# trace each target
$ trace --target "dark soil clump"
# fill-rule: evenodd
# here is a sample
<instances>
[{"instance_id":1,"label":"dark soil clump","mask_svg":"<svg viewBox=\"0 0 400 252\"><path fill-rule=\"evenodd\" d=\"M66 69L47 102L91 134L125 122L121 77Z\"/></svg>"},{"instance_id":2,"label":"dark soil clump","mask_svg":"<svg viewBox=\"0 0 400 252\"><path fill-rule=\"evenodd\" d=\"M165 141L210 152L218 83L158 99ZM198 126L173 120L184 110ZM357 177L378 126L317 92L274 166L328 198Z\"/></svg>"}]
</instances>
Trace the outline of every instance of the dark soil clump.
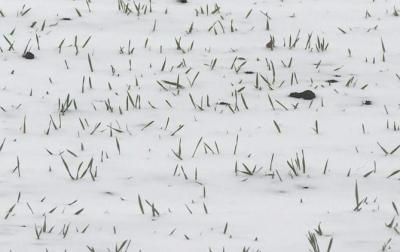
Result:
<instances>
[{"instance_id":1,"label":"dark soil clump","mask_svg":"<svg viewBox=\"0 0 400 252\"><path fill-rule=\"evenodd\" d=\"M307 100L311 100L315 98L316 96L314 92L310 90L306 90L302 92L296 92L290 93L290 95L288 96L295 98L303 99Z\"/></svg>"},{"instance_id":2,"label":"dark soil clump","mask_svg":"<svg viewBox=\"0 0 400 252\"><path fill-rule=\"evenodd\" d=\"M35 58L35 55L31 52L26 52L23 56L23 58L31 60Z\"/></svg>"}]
</instances>

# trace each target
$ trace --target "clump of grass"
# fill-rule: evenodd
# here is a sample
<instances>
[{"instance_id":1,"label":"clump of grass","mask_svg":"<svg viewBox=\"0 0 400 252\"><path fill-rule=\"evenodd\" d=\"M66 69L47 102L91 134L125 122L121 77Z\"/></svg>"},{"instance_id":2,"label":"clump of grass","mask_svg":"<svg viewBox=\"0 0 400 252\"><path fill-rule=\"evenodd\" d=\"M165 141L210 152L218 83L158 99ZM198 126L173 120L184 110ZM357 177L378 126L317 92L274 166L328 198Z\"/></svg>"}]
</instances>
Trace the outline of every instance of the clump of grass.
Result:
<instances>
[{"instance_id":1,"label":"clump of grass","mask_svg":"<svg viewBox=\"0 0 400 252\"><path fill-rule=\"evenodd\" d=\"M18 13L17 15L20 16L24 16L31 11L31 8L26 8L26 7L25 3L22 7L22 8ZM2 16L4 17L3 14Z\"/></svg>"},{"instance_id":2,"label":"clump of grass","mask_svg":"<svg viewBox=\"0 0 400 252\"><path fill-rule=\"evenodd\" d=\"M356 205L353 210L353 211L357 212L361 211L361 205L366 202L367 198L366 196L364 199L360 200L359 195L359 193L358 184L356 180L355 185L355 205Z\"/></svg>"},{"instance_id":3,"label":"clump of grass","mask_svg":"<svg viewBox=\"0 0 400 252\"><path fill-rule=\"evenodd\" d=\"M129 247L131 243L131 240L125 240L120 244L122 245L118 245L118 243L115 244L115 247L114 252L117 252L128 251ZM93 252L95 252L94 249ZM112 250L107 250L110 251Z\"/></svg>"},{"instance_id":4,"label":"clump of grass","mask_svg":"<svg viewBox=\"0 0 400 252\"><path fill-rule=\"evenodd\" d=\"M377 143L378 145L385 154L387 157L387 155L391 155L395 153L400 147L400 144L396 147L390 151L389 151L385 148L378 142Z\"/></svg>"},{"instance_id":5,"label":"clump of grass","mask_svg":"<svg viewBox=\"0 0 400 252\"><path fill-rule=\"evenodd\" d=\"M300 172L304 174L306 173L306 164L304 152L302 149L301 154L301 159L297 151L294 159L287 160L286 162L290 169L296 177L300 175Z\"/></svg>"},{"instance_id":6,"label":"clump of grass","mask_svg":"<svg viewBox=\"0 0 400 252\"><path fill-rule=\"evenodd\" d=\"M311 247L310 252L321 252L321 251L318 240L316 234L312 232L308 232L307 238ZM333 242L333 238L331 238L328 245L326 252L330 252L332 247Z\"/></svg>"},{"instance_id":7,"label":"clump of grass","mask_svg":"<svg viewBox=\"0 0 400 252\"><path fill-rule=\"evenodd\" d=\"M288 45L289 49L293 49L297 47L296 46L298 42L300 39L300 31L299 29L295 37L292 37L291 33L289 36ZM285 42L284 41L286 47L286 40Z\"/></svg>"},{"instance_id":8,"label":"clump of grass","mask_svg":"<svg viewBox=\"0 0 400 252\"><path fill-rule=\"evenodd\" d=\"M180 160L183 160L182 155L182 151L181 138L179 139L178 150L176 151L172 149L171 150L176 157Z\"/></svg>"},{"instance_id":9,"label":"clump of grass","mask_svg":"<svg viewBox=\"0 0 400 252\"><path fill-rule=\"evenodd\" d=\"M3 38L5 39L8 44L8 49L6 50L10 51L13 50L11 51L15 51L14 46L15 41L11 42L9 38L5 35L3 33Z\"/></svg>"},{"instance_id":10,"label":"clump of grass","mask_svg":"<svg viewBox=\"0 0 400 252\"><path fill-rule=\"evenodd\" d=\"M63 102L62 103L60 97L58 100L58 111L63 115L73 107L76 111L77 109L77 107L76 100L72 98L71 97L69 93Z\"/></svg>"},{"instance_id":11,"label":"clump of grass","mask_svg":"<svg viewBox=\"0 0 400 252\"><path fill-rule=\"evenodd\" d=\"M136 11L136 14L138 17L142 15L145 15L152 12L152 1L150 0L148 4L144 4L140 2L132 1L133 5L133 7L131 7L130 2L127 0L117 0L118 10L122 13L126 15L134 14Z\"/></svg>"},{"instance_id":12,"label":"clump of grass","mask_svg":"<svg viewBox=\"0 0 400 252\"><path fill-rule=\"evenodd\" d=\"M274 36L270 35L270 39L268 43L267 41L266 48L267 48L271 50L272 51L274 50L275 46L275 40Z\"/></svg>"},{"instance_id":13,"label":"clump of grass","mask_svg":"<svg viewBox=\"0 0 400 252\"><path fill-rule=\"evenodd\" d=\"M325 38L323 38L321 39L318 35L317 38L317 44L316 42L315 47L317 51L318 52L322 52L327 51L329 44L329 43L325 41Z\"/></svg>"},{"instance_id":14,"label":"clump of grass","mask_svg":"<svg viewBox=\"0 0 400 252\"><path fill-rule=\"evenodd\" d=\"M84 178L86 174L90 174L92 181L95 181L97 176L97 166L94 172L93 170L93 166L94 160L92 157L89 161L86 166L86 169L83 170L84 164L83 160L79 163L75 176L73 175L70 167L64 158L61 155L61 159L64 166L71 180L76 181Z\"/></svg>"},{"instance_id":15,"label":"clump of grass","mask_svg":"<svg viewBox=\"0 0 400 252\"><path fill-rule=\"evenodd\" d=\"M394 6L393 9L393 16L398 17L399 16L399 12L396 8L396 6Z\"/></svg>"},{"instance_id":16,"label":"clump of grass","mask_svg":"<svg viewBox=\"0 0 400 252\"><path fill-rule=\"evenodd\" d=\"M203 15L215 15L220 14L221 7L216 3L215 2L214 6L210 6L207 4L204 6L200 6L199 8L195 9L196 16Z\"/></svg>"},{"instance_id":17,"label":"clump of grass","mask_svg":"<svg viewBox=\"0 0 400 252\"><path fill-rule=\"evenodd\" d=\"M257 167L257 165L254 165L254 167L252 169L248 167L248 165L244 163L242 163L242 167L243 165L244 170L238 170L238 172L242 173L249 176L253 176L254 175L262 169L262 167L260 168Z\"/></svg>"},{"instance_id":18,"label":"clump of grass","mask_svg":"<svg viewBox=\"0 0 400 252\"><path fill-rule=\"evenodd\" d=\"M382 252L386 252L386 251L390 250L390 244L392 240L392 238L389 238L387 241L386 240L382 246L381 250Z\"/></svg>"}]
</instances>

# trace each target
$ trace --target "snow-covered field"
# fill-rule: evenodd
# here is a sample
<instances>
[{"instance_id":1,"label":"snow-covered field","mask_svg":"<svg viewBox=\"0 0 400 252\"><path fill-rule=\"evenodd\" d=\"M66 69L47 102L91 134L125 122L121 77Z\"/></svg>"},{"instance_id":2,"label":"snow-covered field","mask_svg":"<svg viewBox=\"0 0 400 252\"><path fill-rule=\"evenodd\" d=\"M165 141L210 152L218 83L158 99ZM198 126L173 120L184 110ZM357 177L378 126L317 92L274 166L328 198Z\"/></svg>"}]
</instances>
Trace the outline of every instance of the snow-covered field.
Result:
<instances>
[{"instance_id":1,"label":"snow-covered field","mask_svg":"<svg viewBox=\"0 0 400 252\"><path fill-rule=\"evenodd\" d=\"M0 0L0 251L49 251L140 251L144 252L165 251L260 251L363 252L400 251L400 136L400 2L396 0L281 0L221 0L209 1L193 0L183 3L172 0L133 1L128 0ZM312 101L289 97L290 93L311 90L317 95Z\"/></svg>"}]
</instances>

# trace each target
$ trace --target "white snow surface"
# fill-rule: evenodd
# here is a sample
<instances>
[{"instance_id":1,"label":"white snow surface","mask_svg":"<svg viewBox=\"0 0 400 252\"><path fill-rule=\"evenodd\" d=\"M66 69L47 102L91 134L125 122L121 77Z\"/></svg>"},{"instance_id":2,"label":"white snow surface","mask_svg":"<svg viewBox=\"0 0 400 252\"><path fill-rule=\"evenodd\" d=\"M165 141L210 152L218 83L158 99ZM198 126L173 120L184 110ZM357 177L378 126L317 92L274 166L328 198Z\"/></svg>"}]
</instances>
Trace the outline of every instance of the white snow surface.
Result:
<instances>
[{"instance_id":1,"label":"white snow surface","mask_svg":"<svg viewBox=\"0 0 400 252\"><path fill-rule=\"evenodd\" d=\"M282 0L218 0L212 1L190 0L186 3L169 0L123 1L113 0L0 0L0 9L0 218L0 251L70 251L140 251L145 252L178 251L299 251L362 252L399 251L400 171L400 136L400 2L396 0ZM317 95L313 101L289 97L289 93L311 90ZM31 60L23 58L24 51L31 51L36 57ZM315 236L319 248L312 248L309 238ZM318 39L328 45L325 51L318 48ZM275 42L272 49L267 44L272 38Z\"/></svg>"}]
</instances>

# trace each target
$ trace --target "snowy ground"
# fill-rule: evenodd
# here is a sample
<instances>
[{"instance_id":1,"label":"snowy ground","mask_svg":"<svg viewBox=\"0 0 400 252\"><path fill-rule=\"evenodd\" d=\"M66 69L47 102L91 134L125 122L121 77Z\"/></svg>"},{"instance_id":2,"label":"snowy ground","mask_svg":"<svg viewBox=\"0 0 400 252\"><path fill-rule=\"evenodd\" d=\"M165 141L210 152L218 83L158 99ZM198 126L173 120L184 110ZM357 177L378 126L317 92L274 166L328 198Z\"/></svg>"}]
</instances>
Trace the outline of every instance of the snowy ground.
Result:
<instances>
[{"instance_id":1,"label":"snowy ground","mask_svg":"<svg viewBox=\"0 0 400 252\"><path fill-rule=\"evenodd\" d=\"M358 252L400 251L399 215L400 207L400 148L400 46L400 2L395 0L353 1L294 0L222 0L210 1L192 0L185 4L170 0L137 1L97 0L0 0L0 215L0 251L144 251L305 251ZM308 89L316 93L313 101L291 98L288 94ZM24 51L34 53L35 59L23 59Z\"/></svg>"}]
</instances>

